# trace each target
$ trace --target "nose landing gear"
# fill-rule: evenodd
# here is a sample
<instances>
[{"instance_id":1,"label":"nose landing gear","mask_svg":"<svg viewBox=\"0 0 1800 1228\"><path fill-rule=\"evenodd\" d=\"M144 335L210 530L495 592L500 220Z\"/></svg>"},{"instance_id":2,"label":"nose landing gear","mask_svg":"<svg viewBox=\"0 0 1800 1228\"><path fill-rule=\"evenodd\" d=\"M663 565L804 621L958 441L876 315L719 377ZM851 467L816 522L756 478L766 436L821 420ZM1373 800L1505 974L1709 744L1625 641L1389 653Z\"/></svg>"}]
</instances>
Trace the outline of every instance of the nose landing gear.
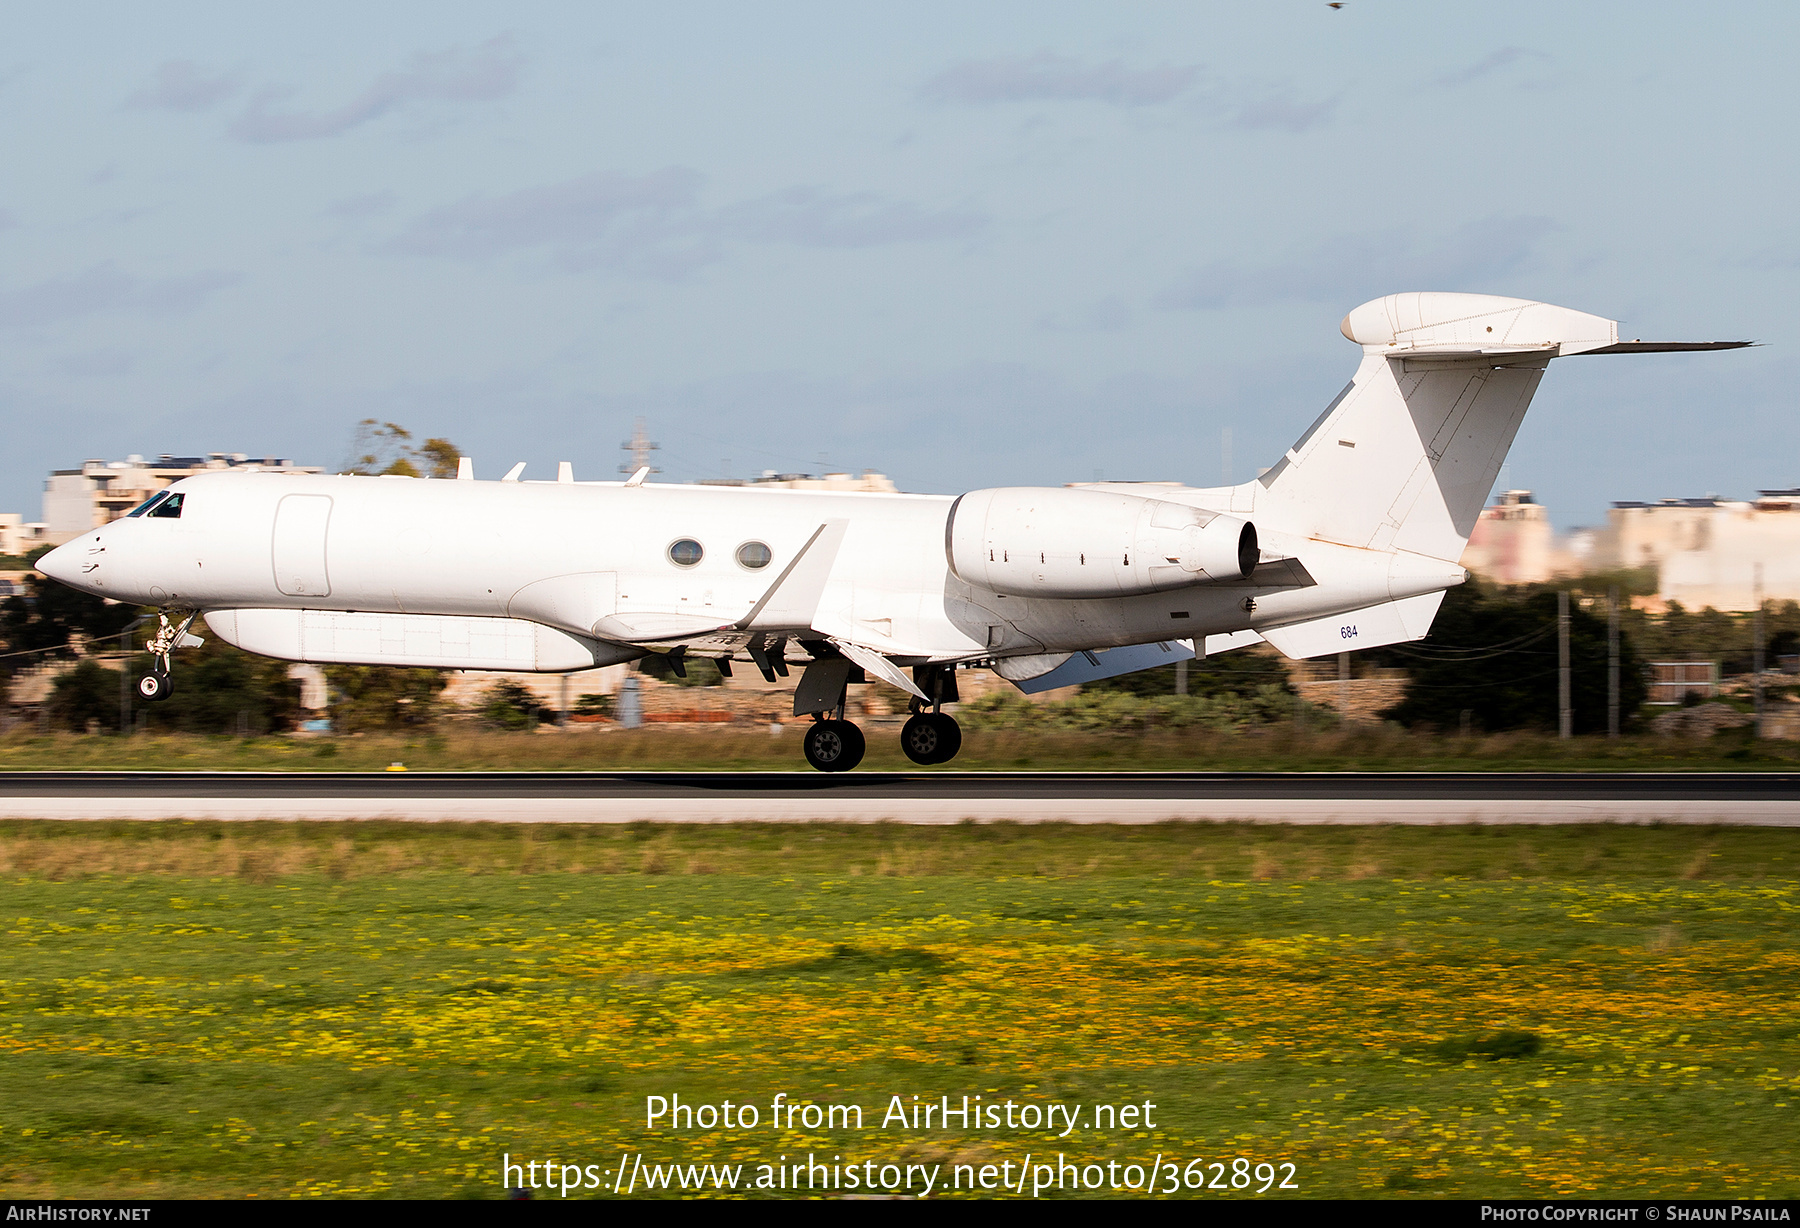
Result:
<instances>
[{"instance_id":1,"label":"nose landing gear","mask_svg":"<svg viewBox=\"0 0 1800 1228\"><path fill-rule=\"evenodd\" d=\"M153 659L151 672L138 679L137 689L141 698L150 703L167 699L172 692L171 673L173 652L177 647L197 647L204 641L186 633L198 613L188 613L178 627L173 625L166 613L158 612L159 625L157 633L145 647Z\"/></svg>"}]
</instances>

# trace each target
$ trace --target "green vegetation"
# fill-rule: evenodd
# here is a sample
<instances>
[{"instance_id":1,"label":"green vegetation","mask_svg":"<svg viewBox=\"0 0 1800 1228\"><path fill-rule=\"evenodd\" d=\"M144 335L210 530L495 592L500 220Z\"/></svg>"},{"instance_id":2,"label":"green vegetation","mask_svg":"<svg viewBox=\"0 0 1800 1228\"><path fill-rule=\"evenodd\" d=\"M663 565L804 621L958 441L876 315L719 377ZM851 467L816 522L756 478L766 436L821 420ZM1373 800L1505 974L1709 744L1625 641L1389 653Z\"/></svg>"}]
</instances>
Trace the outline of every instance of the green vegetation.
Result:
<instances>
[{"instance_id":1,"label":"green vegetation","mask_svg":"<svg viewBox=\"0 0 1800 1228\"><path fill-rule=\"evenodd\" d=\"M1209 825L1015 827L22 823L0 824L8 957L0 982L0 1193L7 1197L500 1196L502 1156L585 1164L745 1163L817 1153L863 1162L987 1165L1063 1153L1076 1164L1174 1159L1292 1163L1300 1197L1795 1197L1800 1160L1800 831L1646 827L1406 829ZM883 1128L890 1096L1156 1106L1152 1128L1057 1131ZM676 1094L685 1102L760 1105L760 1129L646 1130L645 1098ZM775 1095L863 1107L866 1129L769 1127Z\"/></svg>"},{"instance_id":2,"label":"green vegetation","mask_svg":"<svg viewBox=\"0 0 1800 1228\"><path fill-rule=\"evenodd\" d=\"M1465 584L1448 592L1428 638L1416 644L1393 646L1376 654L1410 670L1405 700L1385 714L1404 724L1458 728L1462 711L1469 711L1476 728L1502 730L1553 725L1558 708L1558 595L1545 589L1527 594L1499 593L1481 584ZM1570 601L1569 653L1574 731L1580 733L1604 732L1607 725L1608 683L1608 631L1604 606L1596 613ZM1620 634L1620 711L1628 722L1647 695L1643 672L1630 635Z\"/></svg>"},{"instance_id":3,"label":"green vegetation","mask_svg":"<svg viewBox=\"0 0 1800 1228\"><path fill-rule=\"evenodd\" d=\"M396 423L369 418L358 422L351 446L352 459L346 464L344 472L365 475L393 475L409 477L456 478L459 466L460 448L446 438L430 438L414 446L412 432Z\"/></svg>"},{"instance_id":4,"label":"green vegetation","mask_svg":"<svg viewBox=\"0 0 1800 1228\"><path fill-rule=\"evenodd\" d=\"M1290 723L1226 733L1200 725L1129 732L970 729L958 757L943 769L920 769L899 751L898 726L869 725L864 771L1001 770L1489 771L1788 771L1800 768L1800 742L1752 740L1749 729L1730 730L1701 741L1638 735L1613 741L1591 736L1562 741L1533 731L1461 737L1382 726L1304 727ZM0 737L0 770L242 770L377 771L396 761L425 770L803 770L798 722L771 736L765 726L653 726L631 732L610 725L565 732L541 725L536 733L443 729L406 734L372 732L362 736L238 737L156 733L126 737L39 732L35 724L21 723Z\"/></svg>"}]
</instances>

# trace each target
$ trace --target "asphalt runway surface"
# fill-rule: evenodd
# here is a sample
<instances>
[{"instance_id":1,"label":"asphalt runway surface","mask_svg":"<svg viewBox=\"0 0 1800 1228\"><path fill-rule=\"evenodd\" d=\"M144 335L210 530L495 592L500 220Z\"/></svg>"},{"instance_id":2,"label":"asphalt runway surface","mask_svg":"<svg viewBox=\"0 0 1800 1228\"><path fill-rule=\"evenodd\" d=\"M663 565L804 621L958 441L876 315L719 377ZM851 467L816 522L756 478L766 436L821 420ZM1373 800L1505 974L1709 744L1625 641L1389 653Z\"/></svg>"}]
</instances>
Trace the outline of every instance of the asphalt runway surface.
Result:
<instances>
[{"instance_id":1,"label":"asphalt runway surface","mask_svg":"<svg viewBox=\"0 0 1800 1228\"><path fill-rule=\"evenodd\" d=\"M858 772L407 772L359 773L97 772L0 772L0 818L502 821L509 822L864 822L951 823L969 821L1148 823L1166 821L1452 824L1609 822L1800 826L1800 773L1600 773Z\"/></svg>"}]
</instances>

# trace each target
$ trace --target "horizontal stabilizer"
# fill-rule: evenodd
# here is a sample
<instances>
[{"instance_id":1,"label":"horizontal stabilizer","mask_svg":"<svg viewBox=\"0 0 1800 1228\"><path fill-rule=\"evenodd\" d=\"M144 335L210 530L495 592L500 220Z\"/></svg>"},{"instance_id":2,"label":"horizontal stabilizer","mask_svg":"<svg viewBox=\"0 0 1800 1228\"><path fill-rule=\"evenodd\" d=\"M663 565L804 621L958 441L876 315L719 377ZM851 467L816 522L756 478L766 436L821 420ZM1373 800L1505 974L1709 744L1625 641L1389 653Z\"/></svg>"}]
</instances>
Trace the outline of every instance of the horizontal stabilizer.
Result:
<instances>
[{"instance_id":1,"label":"horizontal stabilizer","mask_svg":"<svg viewBox=\"0 0 1800 1228\"><path fill-rule=\"evenodd\" d=\"M1036 677L1013 683L1019 690L1028 694L1115 677L1194 658L1196 654L1190 641L1166 641L1104 650L1076 652L1061 666Z\"/></svg>"},{"instance_id":2,"label":"horizontal stabilizer","mask_svg":"<svg viewBox=\"0 0 1800 1228\"><path fill-rule=\"evenodd\" d=\"M1600 355L1707 351L1726 350L1751 347L1759 343L1747 341L1683 342L1647 342L1639 341L1625 342L1585 351L1583 353Z\"/></svg>"},{"instance_id":3,"label":"horizontal stabilizer","mask_svg":"<svg viewBox=\"0 0 1800 1228\"><path fill-rule=\"evenodd\" d=\"M1441 591L1395 601L1390 601L1344 613L1262 631L1263 637L1290 659L1302 659L1422 639L1429 631L1444 595Z\"/></svg>"}]
</instances>

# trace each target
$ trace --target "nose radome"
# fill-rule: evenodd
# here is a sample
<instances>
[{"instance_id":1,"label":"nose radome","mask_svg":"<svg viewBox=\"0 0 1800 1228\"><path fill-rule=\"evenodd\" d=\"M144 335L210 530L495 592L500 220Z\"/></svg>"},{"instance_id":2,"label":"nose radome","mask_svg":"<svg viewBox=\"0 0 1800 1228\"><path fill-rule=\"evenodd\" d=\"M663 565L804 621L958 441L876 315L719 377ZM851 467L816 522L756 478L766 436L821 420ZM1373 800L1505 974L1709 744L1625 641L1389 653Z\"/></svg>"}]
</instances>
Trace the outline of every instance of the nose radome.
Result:
<instances>
[{"instance_id":1,"label":"nose radome","mask_svg":"<svg viewBox=\"0 0 1800 1228\"><path fill-rule=\"evenodd\" d=\"M78 586L78 579L81 574L78 562L81 539L55 548L38 558L34 565L36 570L56 580L72 586Z\"/></svg>"}]
</instances>

